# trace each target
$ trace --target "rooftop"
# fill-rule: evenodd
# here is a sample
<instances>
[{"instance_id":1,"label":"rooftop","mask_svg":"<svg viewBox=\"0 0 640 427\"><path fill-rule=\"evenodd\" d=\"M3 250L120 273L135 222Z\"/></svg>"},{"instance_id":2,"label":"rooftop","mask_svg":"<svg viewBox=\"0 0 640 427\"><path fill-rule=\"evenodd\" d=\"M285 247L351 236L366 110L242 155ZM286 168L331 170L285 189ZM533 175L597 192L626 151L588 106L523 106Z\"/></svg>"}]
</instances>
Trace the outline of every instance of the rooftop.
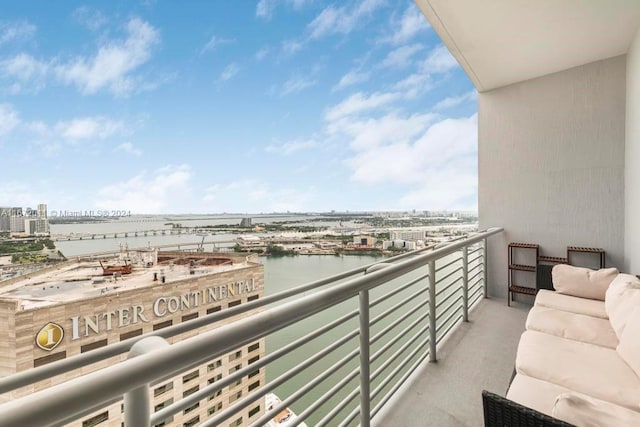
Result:
<instances>
[{"instance_id":1,"label":"rooftop","mask_svg":"<svg viewBox=\"0 0 640 427\"><path fill-rule=\"evenodd\" d=\"M211 254L147 251L129 251L110 258L78 260L60 265L53 270L49 269L24 276L18 279L0 282L0 298L20 301L22 310L25 310L112 294L134 289L155 286L161 283L174 283L186 279L244 268L252 264L247 258L227 255ZM115 266L132 265L131 274L114 274L104 275L102 264L106 268Z\"/></svg>"}]
</instances>

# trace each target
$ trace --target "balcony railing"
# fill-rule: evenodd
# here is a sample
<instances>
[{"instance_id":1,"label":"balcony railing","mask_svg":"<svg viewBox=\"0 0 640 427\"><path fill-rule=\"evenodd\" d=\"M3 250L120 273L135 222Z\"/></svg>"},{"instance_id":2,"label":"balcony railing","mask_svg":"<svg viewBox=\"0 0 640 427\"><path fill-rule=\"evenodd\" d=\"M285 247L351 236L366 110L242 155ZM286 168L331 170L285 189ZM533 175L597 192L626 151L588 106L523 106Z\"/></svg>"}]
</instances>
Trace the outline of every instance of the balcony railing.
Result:
<instances>
[{"instance_id":1,"label":"balcony railing","mask_svg":"<svg viewBox=\"0 0 640 427\"><path fill-rule=\"evenodd\" d=\"M425 360L436 361L438 348L460 322L467 321L469 312L486 293L487 238L503 231L496 227L432 249L404 254L257 300L37 368L0 379L0 393L5 393L129 352L129 359L0 405L0 425L58 425L75 421L124 398L125 426L156 425L206 399L263 367L274 374L268 381L202 422L202 426L217 426L275 390L283 399L281 404L252 421L251 425L262 426L287 407L300 404L295 426L306 420L314 425L369 425L372 419ZM209 362L264 337L278 339L280 345L249 365L153 413L149 387ZM207 326L207 331L170 345L164 339ZM260 307L260 312L220 325L216 323Z\"/></svg>"}]
</instances>

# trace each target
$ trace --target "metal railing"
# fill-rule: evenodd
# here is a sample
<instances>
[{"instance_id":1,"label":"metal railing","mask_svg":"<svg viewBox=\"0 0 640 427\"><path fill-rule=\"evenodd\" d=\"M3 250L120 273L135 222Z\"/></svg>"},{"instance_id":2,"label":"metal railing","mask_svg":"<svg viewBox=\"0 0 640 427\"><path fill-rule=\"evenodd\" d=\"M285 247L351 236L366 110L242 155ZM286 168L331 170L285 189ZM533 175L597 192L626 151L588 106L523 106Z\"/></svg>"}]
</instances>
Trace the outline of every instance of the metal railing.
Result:
<instances>
[{"instance_id":1,"label":"metal railing","mask_svg":"<svg viewBox=\"0 0 640 427\"><path fill-rule=\"evenodd\" d=\"M487 238L503 230L497 227L435 249L404 254L250 302L57 362L0 379L1 394L129 352L129 359L0 405L0 425L59 425L79 419L124 398L125 426L155 425L204 400L265 366L277 373L264 384L215 413L199 425L218 425L275 390L283 398L280 404L251 421L251 425L262 426L284 409L299 402L302 409L291 425L297 425L306 420L316 425L370 425L370 421L426 358L436 362L438 347L458 324L468 320L469 311L486 293ZM189 371L259 339L280 334L292 327L297 329L282 346L250 364L153 413L150 401L150 385ZM209 330L170 345L163 339L210 325ZM260 307L261 311L221 325L215 323ZM39 408L35 412L24 408Z\"/></svg>"}]
</instances>

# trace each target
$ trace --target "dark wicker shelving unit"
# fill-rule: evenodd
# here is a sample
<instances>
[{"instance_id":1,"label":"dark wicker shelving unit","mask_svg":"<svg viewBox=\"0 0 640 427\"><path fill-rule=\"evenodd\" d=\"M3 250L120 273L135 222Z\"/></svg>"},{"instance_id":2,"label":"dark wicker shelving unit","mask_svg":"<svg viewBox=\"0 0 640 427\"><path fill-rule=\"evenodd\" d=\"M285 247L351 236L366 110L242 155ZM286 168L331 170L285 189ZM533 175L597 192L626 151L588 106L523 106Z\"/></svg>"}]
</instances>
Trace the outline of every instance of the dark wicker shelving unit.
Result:
<instances>
[{"instance_id":1,"label":"dark wicker shelving unit","mask_svg":"<svg viewBox=\"0 0 640 427\"><path fill-rule=\"evenodd\" d=\"M535 260L538 260L539 256L539 245L527 243L509 243L508 248L508 306L513 298L513 294L519 293L520 294L535 295L537 292L537 288L526 286L520 286L514 282L514 272L516 271L531 272L536 273L536 265L529 265L519 264L514 262L514 250L535 250Z\"/></svg>"}]
</instances>

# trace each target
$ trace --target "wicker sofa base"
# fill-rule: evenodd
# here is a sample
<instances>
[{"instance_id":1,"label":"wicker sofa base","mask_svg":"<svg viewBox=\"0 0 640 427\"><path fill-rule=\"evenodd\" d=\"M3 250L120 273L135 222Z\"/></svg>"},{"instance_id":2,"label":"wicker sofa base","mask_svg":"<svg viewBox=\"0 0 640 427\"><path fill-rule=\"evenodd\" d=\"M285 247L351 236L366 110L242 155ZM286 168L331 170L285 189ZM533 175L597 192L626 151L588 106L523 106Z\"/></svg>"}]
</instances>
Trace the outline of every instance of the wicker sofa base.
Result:
<instances>
[{"instance_id":1,"label":"wicker sofa base","mask_svg":"<svg viewBox=\"0 0 640 427\"><path fill-rule=\"evenodd\" d=\"M485 427L572 427L573 425L526 407L496 394L483 390L482 394L484 415L484 423Z\"/></svg>"}]
</instances>

